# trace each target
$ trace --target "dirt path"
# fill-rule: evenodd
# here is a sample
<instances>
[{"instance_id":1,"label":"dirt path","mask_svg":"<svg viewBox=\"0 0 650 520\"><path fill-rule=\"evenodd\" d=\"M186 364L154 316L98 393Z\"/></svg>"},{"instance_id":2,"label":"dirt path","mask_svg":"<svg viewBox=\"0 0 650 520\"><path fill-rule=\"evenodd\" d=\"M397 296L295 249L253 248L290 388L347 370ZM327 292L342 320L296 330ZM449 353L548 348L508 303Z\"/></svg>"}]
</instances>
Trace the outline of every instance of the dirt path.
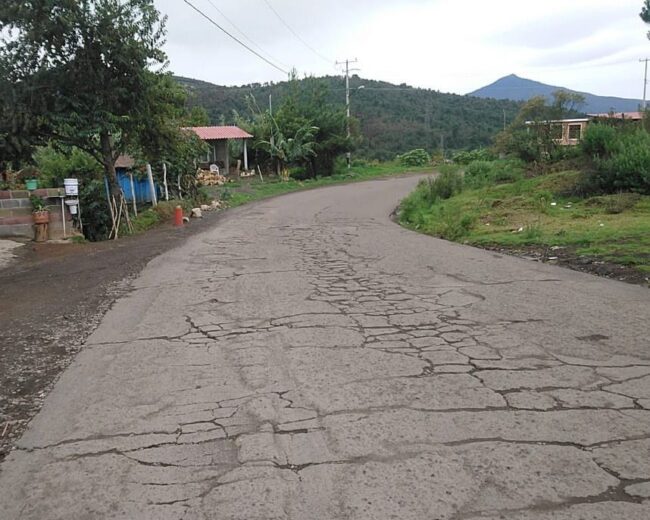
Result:
<instances>
[{"instance_id":1,"label":"dirt path","mask_svg":"<svg viewBox=\"0 0 650 520\"><path fill-rule=\"evenodd\" d=\"M13 441L21 435L26 424L41 407L43 399L60 373L70 362L87 336L92 332L105 312L119 296L124 293L132 276L137 275L150 260L163 252L180 245L187 237L207 229L220 218L219 214L208 213L205 218L181 229L165 226L141 235L108 242L80 244L28 244L12 251L17 257L0 270L0 329L2 338L0 344L0 461L4 458Z\"/></svg>"}]
</instances>

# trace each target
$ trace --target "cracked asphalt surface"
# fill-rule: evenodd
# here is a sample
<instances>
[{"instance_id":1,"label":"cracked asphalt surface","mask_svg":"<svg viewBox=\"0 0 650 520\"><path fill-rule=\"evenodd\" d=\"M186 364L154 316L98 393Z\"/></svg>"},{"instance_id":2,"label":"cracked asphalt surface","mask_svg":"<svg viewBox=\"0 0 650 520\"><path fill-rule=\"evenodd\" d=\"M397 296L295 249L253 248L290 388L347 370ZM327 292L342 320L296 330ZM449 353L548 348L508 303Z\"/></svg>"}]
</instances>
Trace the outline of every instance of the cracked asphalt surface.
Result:
<instances>
[{"instance_id":1,"label":"cracked asphalt surface","mask_svg":"<svg viewBox=\"0 0 650 520\"><path fill-rule=\"evenodd\" d=\"M152 261L132 285L131 292L116 303L56 385L18 445L0 467L0 517L10 519L331 519L387 519L648 520L650 514L650 293L647 289L437 240L397 227L388 217L400 198L412 189L418 178L399 178L298 193L231 211L212 229Z\"/></svg>"}]
</instances>

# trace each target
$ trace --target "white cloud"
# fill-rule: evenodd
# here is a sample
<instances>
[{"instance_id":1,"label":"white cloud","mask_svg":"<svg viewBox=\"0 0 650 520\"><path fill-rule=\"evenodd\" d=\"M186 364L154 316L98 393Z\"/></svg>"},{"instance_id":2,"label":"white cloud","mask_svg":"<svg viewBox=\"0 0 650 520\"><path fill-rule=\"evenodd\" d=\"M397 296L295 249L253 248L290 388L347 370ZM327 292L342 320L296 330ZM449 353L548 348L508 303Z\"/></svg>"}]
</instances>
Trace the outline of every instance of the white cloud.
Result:
<instances>
[{"instance_id":1,"label":"white cloud","mask_svg":"<svg viewBox=\"0 0 650 520\"><path fill-rule=\"evenodd\" d=\"M642 89L642 69L637 60L650 52L650 43L646 37L647 29L638 17L642 0L545 0L494 0L490 2L479 0L356 0L306 1L288 0L268 0L281 15L309 44L331 60L358 56L361 76L464 94L509 73L515 73L545 82L602 94L637 97ZM248 52L200 17L183 0L156 0L157 7L169 14L167 49L173 70L179 74L224 84L236 84L282 80L285 76ZM280 23L263 0L211 0L242 30L269 54L304 73L320 75L335 73L335 68L311 52ZM235 29L205 0L190 0L235 35Z\"/></svg>"}]
</instances>

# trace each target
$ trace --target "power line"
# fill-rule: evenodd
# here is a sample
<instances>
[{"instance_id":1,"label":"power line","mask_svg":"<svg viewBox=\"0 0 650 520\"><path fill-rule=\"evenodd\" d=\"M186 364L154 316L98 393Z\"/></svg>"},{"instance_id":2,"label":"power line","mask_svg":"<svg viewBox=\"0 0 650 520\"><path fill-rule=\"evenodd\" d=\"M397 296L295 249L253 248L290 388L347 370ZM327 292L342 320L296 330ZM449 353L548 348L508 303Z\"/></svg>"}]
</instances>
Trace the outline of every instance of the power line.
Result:
<instances>
[{"instance_id":1,"label":"power line","mask_svg":"<svg viewBox=\"0 0 650 520\"><path fill-rule=\"evenodd\" d=\"M184 0L185 3L207 20L231 38L252 53L276 69L283 73L288 75L290 73L283 69L247 45L216 22L206 14L195 6L188 0Z\"/></svg>"},{"instance_id":2,"label":"power line","mask_svg":"<svg viewBox=\"0 0 650 520\"><path fill-rule=\"evenodd\" d=\"M311 51L317 56L326 62L331 65L334 61L329 59L315 49L310 45L291 27L273 7L268 0L263 0L269 8L286 28L306 47Z\"/></svg>"},{"instance_id":3,"label":"power line","mask_svg":"<svg viewBox=\"0 0 650 520\"><path fill-rule=\"evenodd\" d=\"M258 44L248 36L220 9L217 6L212 0L207 0L210 5L247 41L256 48L262 53L269 57L272 61L276 62L285 67L290 68L287 64L276 58L274 56L267 52Z\"/></svg>"}]
</instances>

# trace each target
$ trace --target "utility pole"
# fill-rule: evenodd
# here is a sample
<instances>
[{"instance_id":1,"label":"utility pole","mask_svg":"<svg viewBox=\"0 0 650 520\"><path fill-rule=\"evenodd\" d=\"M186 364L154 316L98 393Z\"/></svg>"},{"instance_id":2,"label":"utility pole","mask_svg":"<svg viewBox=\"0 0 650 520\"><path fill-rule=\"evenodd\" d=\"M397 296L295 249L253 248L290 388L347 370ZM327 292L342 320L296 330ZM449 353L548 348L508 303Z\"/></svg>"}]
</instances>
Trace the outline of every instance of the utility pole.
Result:
<instances>
[{"instance_id":1,"label":"utility pole","mask_svg":"<svg viewBox=\"0 0 650 520\"><path fill-rule=\"evenodd\" d=\"M350 103L350 91L349 76L350 72L358 69L350 69L349 65L352 63L357 63L358 61L356 58L353 60L346 59L345 62L336 62L336 65L345 65L346 97L346 104L347 126L347 135L348 141L351 137L350 120L351 116ZM348 169L352 168L351 167L351 153L349 150L346 155L347 165Z\"/></svg>"},{"instance_id":2,"label":"utility pole","mask_svg":"<svg viewBox=\"0 0 650 520\"><path fill-rule=\"evenodd\" d=\"M275 145L274 132L275 134L275 124L273 116L272 93L269 93L269 111L271 128L270 129L270 137L271 153L273 154L273 149ZM279 163L275 161L272 154L271 156L272 162L276 162L276 170L279 178L280 172L280 168ZM273 163L272 166L273 169Z\"/></svg>"},{"instance_id":3,"label":"utility pole","mask_svg":"<svg viewBox=\"0 0 650 520\"><path fill-rule=\"evenodd\" d=\"M639 60L641 62L645 62L644 86L643 99L643 110L645 113L647 105L646 96L648 80L648 62L650 58L647 58Z\"/></svg>"}]
</instances>

